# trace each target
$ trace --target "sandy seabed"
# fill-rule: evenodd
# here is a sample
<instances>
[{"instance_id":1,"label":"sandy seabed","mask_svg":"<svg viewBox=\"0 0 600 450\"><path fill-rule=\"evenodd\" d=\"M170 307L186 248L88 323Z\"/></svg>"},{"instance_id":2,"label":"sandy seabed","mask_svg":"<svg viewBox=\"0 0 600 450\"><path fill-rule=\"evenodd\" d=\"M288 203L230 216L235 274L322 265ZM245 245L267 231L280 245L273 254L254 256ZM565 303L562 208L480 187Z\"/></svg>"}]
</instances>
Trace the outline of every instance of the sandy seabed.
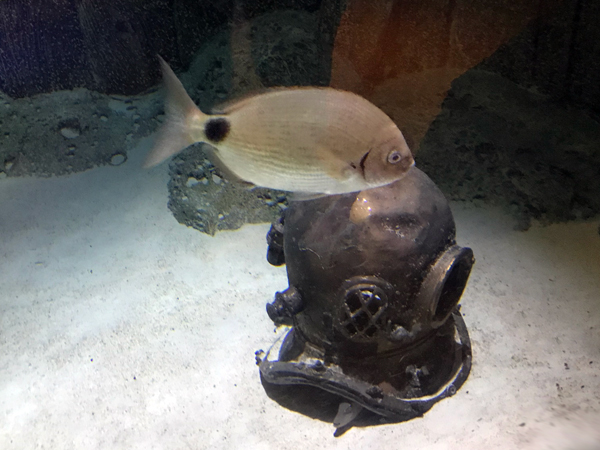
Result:
<instances>
[{"instance_id":1,"label":"sandy seabed","mask_svg":"<svg viewBox=\"0 0 600 450\"><path fill-rule=\"evenodd\" d=\"M277 336L264 308L276 291L287 288L285 269L270 266L265 259L268 224L248 226L211 237L177 223L167 208L167 165L145 172L139 167L150 140L144 139L122 166L100 168L60 178L8 178L0 181L0 449L43 449L360 449L600 449L600 240L597 221L534 227L525 233L513 230L513 219L497 210L452 203L458 231L457 244L473 248L477 261L462 299L462 311L473 341L474 362L470 378L456 396L438 403L425 417L401 424L352 429L340 438L332 438L333 426L283 409L265 395L253 352L270 347Z\"/></svg>"}]
</instances>

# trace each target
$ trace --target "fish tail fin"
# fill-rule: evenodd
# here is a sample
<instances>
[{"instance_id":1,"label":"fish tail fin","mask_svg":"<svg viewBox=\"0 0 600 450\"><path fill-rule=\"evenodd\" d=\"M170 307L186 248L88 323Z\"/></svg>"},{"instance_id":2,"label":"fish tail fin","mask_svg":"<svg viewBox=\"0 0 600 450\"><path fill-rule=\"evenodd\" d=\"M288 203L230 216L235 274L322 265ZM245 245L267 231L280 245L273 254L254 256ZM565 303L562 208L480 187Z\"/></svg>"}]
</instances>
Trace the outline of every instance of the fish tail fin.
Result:
<instances>
[{"instance_id":1,"label":"fish tail fin","mask_svg":"<svg viewBox=\"0 0 600 450\"><path fill-rule=\"evenodd\" d=\"M162 58L158 56L167 93L165 105L165 119L159 130L153 147L143 164L143 168L149 168L159 164L168 158L178 153L196 141L191 134L194 124L202 123L209 117L201 111L189 96L182 84L170 67Z\"/></svg>"}]
</instances>

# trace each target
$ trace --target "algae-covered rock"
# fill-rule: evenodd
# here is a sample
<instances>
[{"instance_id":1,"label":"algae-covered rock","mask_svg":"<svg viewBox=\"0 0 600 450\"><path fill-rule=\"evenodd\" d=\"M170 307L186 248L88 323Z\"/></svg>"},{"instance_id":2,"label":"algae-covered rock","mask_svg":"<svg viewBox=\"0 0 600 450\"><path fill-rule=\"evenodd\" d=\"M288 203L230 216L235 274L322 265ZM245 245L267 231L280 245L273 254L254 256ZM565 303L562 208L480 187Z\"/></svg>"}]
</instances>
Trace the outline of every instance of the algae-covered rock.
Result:
<instances>
[{"instance_id":1,"label":"algae-covered rock","mask_svg":"<svg viewBox=\"0 0 600 450\"><path fill-rule=\"evenodd\" d=\"M237 229L247 223L264 223L273 222L287 206L287 200L284 192L260 188L250 189L241 184L228 181L206 158L201 145L198 144L176 156L170 166L169 195L169 208L179 222L213 236L217 231Z\"/></svg>"},{"instance_id":2,"label":"algae-covered rock","mask_svg":"<svg viewBox=\"0 0 600 450\"><path fill-rule=\"evenodd\" d=\"M27 98L13 99L5 95L0 95L0 169L7 176L35 175L40 176L62 175L86 170L99 165L114 164L113 155L120 154L126 159L127 152L143 137L154 131L158 123L156 117L162 109L162 97L154 93L138 96L109 96L81 88L68 91L59 91Z\"/></svg>"}]
</instances>

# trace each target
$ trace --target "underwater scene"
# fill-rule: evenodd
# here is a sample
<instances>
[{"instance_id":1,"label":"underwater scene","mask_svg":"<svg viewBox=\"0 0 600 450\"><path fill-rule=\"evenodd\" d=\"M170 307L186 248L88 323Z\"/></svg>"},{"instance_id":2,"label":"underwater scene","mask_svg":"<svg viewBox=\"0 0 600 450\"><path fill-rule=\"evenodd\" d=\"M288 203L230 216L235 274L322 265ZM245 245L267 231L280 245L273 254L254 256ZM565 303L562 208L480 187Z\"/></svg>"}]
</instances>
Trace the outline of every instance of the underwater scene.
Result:
<instances>
[{"instance_id":1,"label":"underwater scene","mask_svg":"<svg viewBox=\"0 0 600 450\"><path fill-rule=\"evenodd\" d=\"M0 449L396 449L600 449L600 2L583 0L0 0Z\"/></svg>"}]
</instances>

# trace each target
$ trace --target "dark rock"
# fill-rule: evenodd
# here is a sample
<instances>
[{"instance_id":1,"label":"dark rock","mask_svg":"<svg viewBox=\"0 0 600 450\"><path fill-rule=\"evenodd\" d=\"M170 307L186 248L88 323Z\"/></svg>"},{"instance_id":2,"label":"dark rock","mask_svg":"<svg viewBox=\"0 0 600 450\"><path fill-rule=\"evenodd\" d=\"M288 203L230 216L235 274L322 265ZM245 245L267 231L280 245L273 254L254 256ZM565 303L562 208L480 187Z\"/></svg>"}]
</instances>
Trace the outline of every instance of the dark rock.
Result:
<instances>
[{"instance_id":1,"label":"dark rock","mask_svg":"<svg viewBox=\"0 0 600 450\"><path fill-rule=\"evenodd\" d=\"M303 85L324 86L329 84L330 74L330 67L324 64L321 55L323 51L322 44L319 34L319 24L314 15L299 11L281 11L283 12L266 14L258 17L253 21L250 36L252 44L252 54L257 74L261 80L264 86L296 86Z\"/></svg>"},{"instance_id":2,"label":"dark rock","mask_svg":"<svg viewBox=\"0 0 600 450\"><path fill-rule=\"evenodd\" d=\"M322 3L328 0L263 0L259 1L251 0L243 0L236 3L248 20L263 14L276 11L289 10L296 10L311 13L318 11Z\"/></svg>"},{"instance_id":3,"label":"dark rock","mask_svg":"<svg viewBox=\"0 0 600 450\"><path fill-rule=\"evenodd\" d=\"M209 1L187 0L175 0L173 4L173 15L174 25L179 53L179 59L184 67L188 67L197 51L211 39L217 33L227 27L233 17L234 11L234 0Z\"/></svg>"},{"instance_id":4,"label":"dark rock","mask_svg":"<svg viewBox=\"0 0 600 450\"><path fill-rule=\"evenodd\" d=\"M324 0L281 0L253 1L227 0L209 1L187 0L175 0L173 4L174 24L177 36L177 42L179 50L179 58L184 67L188 67L197 51L213 36L222 30L242 26L245 22L263 14L279 10L296 10L308 12L318 11Z\"/></svg>"},{"instance_id":5,"label":"dark rock","mask_svg":"<svg viewBox=\"0 0 600 450\"><path fill-rule=\"evenodd\" d=\"M489 58L480 65L480 69L498 73L524 87L533 88L558 100L574 102L596 109L600 108L600 4L594 0L565 0L556 8L549 8L550 4L540 3L541 8L548 9L513 39L501 47Z\"/></svg>"},{"instance_id":6,"label":"dark rock","mask_svg":"<svg viewBox=\"0 0 600 450\"><path fill-rule=\"evenodd\" d=\"M419 167L429 174L450 198L456 200L479 200L506 207L522 222L534 218L546 223L588 217L600 213L600 122L585 109L555 102L548 96L532 92L496 74L472 69L457 79L443 104L442 111L433 123L423 141L417 160Z\"/></svg>"},{"instance_id":7,"label":"dark rock","mask_svg":"<svg viewBox=\"0 0 600 450\"><path fill-rule=\"evenodd\" d=\"M533 218L546 223L574 219L586 219L600 213L600 125L598 113L600 105L600 5L592 0L565 0L557 6L552 2L540 4L541 12L525 29L475 68L457 78L443 103L442 110L428 130L417 158L419 163L452 199L477 200L506 206L518 218L521 228L526 228Z\"/></svg>"}]
</instances>

